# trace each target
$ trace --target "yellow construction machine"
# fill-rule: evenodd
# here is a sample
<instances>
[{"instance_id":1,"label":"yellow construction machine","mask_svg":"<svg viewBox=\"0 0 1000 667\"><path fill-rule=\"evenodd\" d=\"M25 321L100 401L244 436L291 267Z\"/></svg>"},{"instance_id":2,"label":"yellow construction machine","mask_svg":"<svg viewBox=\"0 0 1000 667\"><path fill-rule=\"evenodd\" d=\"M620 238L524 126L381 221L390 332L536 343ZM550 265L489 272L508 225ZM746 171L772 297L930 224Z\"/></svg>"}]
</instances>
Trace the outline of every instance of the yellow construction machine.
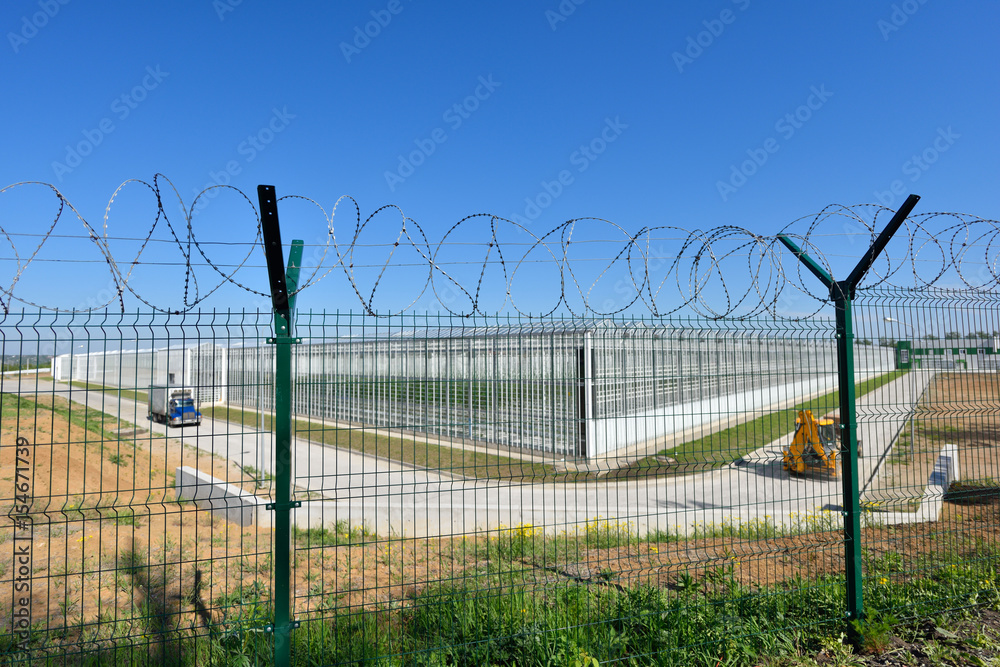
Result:
<instances>
[{"instance_id":1,"label":"yellow construction machine","mask_svg":"<svg viewBox=\"0 0 1000 667\"><path fill-rule=\"evenodd\" d=\"M816 419L810 410L799 411L796 421L796 430L791 444L784 452L783 460L784 468L792 473L804 474L807 468L813 468L828 472L833 476L837 475L836 463L838 448L834 420L825 418Z\"/></svg>"}]
</instances>

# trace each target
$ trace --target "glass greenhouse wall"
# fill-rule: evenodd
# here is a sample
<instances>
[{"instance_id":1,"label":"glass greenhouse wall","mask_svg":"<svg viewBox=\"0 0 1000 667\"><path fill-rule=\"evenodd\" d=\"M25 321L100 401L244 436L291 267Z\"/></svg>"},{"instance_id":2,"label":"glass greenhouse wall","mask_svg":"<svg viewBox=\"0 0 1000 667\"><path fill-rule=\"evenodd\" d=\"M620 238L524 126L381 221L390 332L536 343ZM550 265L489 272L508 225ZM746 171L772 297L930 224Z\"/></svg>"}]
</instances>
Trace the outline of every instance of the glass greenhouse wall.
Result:
<instances>
[{"instance_id":1,"label":"glass greenhouse wall","mask_svg":"<svg viewBox=\"0 0 1000 667\"><path fill-rule=\"evenodd\" d=\"M649 323L637 320L514 322L471 326L464 320L453 328L437 326L439 319L408 316L402 321L342 316L304 316L296 330L303 342L292 349L295 374L294 413L332 426L371 427L441 439L446 444L472 445L575 458L594 458L653 443L659 438L752 417L767 409L833 388L836 358L829 327L786 322L758 329L727 330L702 322ZM188 348L63 355L52 361L55 379L121 378L120 386L146 387L150 384L178 384L194 388L200 402L271 411L274 355L272 345L229 347L210 343ZM857 368L862 376L894 368L893 349L858 345Z\"/></svg>"}]
</instances>

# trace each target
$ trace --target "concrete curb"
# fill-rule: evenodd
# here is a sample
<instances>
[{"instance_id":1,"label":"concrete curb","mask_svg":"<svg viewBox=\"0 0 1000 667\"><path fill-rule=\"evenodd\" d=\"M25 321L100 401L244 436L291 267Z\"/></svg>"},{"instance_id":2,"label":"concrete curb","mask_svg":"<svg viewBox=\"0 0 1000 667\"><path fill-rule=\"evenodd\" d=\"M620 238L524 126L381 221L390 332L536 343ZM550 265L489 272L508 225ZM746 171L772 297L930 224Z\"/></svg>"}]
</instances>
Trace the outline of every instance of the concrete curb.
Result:
<instances>
[{"instance_id":1,"label":"concrete curb","mask_svg":"<svg viewBox=\"0 0 1000 667\"><path fill-rule=\"evenodd\" d=\"M960 473L957 444L946 444L942 449L927 483L918 509L914 512L897 512L875 513L871 514L872 518L889 525L938 521L945 496L952 483L960 478Z\"/></svg>"},{"instance_id":2,"label":"concrete curb","mask_svg":"<svg viewBox=\"0 0 1000 667\"><path fill-rule=\"evenodd\" d=\"M194 500L199 506L242 526L271 527L271 514L265 507L268 501L189 466L176 467L175 484L177 500L185 499Z\"/></svg>"}]
</instances>

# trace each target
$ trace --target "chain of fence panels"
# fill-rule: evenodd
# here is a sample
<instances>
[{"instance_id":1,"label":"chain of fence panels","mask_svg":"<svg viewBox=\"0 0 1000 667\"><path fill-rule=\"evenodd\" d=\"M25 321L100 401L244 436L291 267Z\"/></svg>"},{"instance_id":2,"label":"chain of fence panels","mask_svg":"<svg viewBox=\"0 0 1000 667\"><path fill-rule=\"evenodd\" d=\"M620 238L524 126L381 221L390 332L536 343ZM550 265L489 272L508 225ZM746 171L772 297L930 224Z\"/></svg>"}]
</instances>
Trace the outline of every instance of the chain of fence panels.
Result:
<instances>
[{"instance_id":1,"label":"chain of fence panels","mask_svg":"<svg viewBox=\"0 0 1000 667\"><path fill-rule=\"evenodd\" d=\"M885 289L868 291L856 301L856 318L881 325L879 336L883 344L895 346L898 367L905 373L860 428L885 419L892 419L893 447L872 452L874 468L862 481L861 503L873 520L864 535L864 595L872 615L890 619L919 618L941 612L991 602L996 583L1000 462L996 454L1000 429L1000 327L997 294L967 290L920 291ZM923 589L923 594L895 595L892 590L899 587Z\"/></svg>"},{"instance_id":2,"label":"chain of fence panels","mask_svg":"<svg viewBox=\"0 0 1000 667\"><path fill-rule=\"evenodd\" d=\"M4 362L33 368L5 372L0 389L0 508L0 647L14 662L43 660L214 663L272 661L274 597L288 590L298 627L290 632L292 662L334 664L575 664L684 663L692 657L748 664L778 637L807 638L844 624L845 550L834 323L820 314L802 321L616 317L594 319L297 313L292 354L292 569L289 581L274 581L274 355L271 312L107 313L10 313L0 323ZM855 302L854 316L864 590L870 618L922 616L994 599L997 519L997 298L972 292L865 290Z\"/></svg>"},{"instance_id":3,"label":"chain of fence panels","mask_svg":"<svg viewBox=\"0 0 1000 667\"><path fill-rule=\"evenodd\" d=\"M32 372L7 371L0 381L0 507L7 522L0 531L0 622L4 628L0 645L6 658L31 664L46 660L70 662L118 661L123 664L204 663L214 656L257 648L264 655L270 591L271 536L266 529L267 514L258 503L268 495L260 467L260 451L269 446L269 435L256 425L211 419L202 406L199 426L195 401L203 396L192 388L212 388L189 374L190 351L204 342L231 348L248 341L258 344L262 327L270 325L270 314L243 314L224 322L215 317L135 317L94 313L73 317L21 313L8 315L1 323L4 361L38 368ZM216 509L201 508L200 497Z\"/></svg>"}]
</instances>

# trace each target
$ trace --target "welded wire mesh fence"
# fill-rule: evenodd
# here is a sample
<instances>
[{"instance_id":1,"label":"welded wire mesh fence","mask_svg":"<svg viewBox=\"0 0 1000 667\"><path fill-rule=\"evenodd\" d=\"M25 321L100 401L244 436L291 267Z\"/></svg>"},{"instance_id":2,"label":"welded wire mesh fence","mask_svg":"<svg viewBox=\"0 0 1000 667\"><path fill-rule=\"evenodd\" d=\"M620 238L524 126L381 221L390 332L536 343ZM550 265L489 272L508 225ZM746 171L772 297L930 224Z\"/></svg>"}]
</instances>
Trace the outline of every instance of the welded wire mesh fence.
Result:
<instances>
[{"instance_id":1,"label":"welded wire mesh fence","mask_svg":"<svg viewBox=\"0 0 1000 667\"><path fill-rule=\"evenodd\" d=\"M268 497L258 452L270 446L266 432L230 422L205 420L200 426L173 427L168 416L178 408L151 400L155 385L205 389L208 395L226 385L204 383L204 376L192 373L198 345L233 347L248 341L258 343L258 323L270 323L267 315L244 315L225 326L211 316L187 319L156 316L86 315L76 317L34 313L7 316L1 324L4 357L43 367L41 373L6 372L0 390L0 454L2 514L12 520L0 530L0 591L5 638L4 650L31 663L48 658L81 663L97 659L142 663L181 658L192 665L218 654L266 645L262 629L269 621L271 537L266 528L266 513L238 499ZM198 476L218 479L233 502L219 514L203 511L193 502ZM75 372L60 379L63 362ZM203 406L216 403L194 391ZM194 339L186 327L203 325Z\"/></svg>"},{"instance_id":2,"label":"welded wire mesh fence","mask_svg":"<svg viewBox=\"0 0 1000 667\"><path fill-rule=\"evenodd\" d=\"M866 418L864 427L887 423L891 446L871 452L874 467L863 483L862 502L874 524L865 534L865 597L874 614L895 618L919 617L945 609L959 608L993 599L995 579L1000 464L996 452L1000 430L1000 378L996 362L1000 348L1000 330L996 318L998 302L995 294L948 290L929 291L872 290L859 300L858 316L878 325L883 344L894 346L898 365L906 372ZM903 597L894 594L894 589L920 581L932 594Z\"/></svg>"},{"instance_id":3,"label":"welded wire mesh fence","mask_svg":"<svg viewBox=\"0 0 1000 667\"><path fill-rule=\"evenodd\" d=\"M399 257L361 264L366 227L359 214L349 248L326 234L317 249L337 256L299 284L311 287L339 264L363 306L357 313L300 310L291 317L269 311L197 311L205 295L184 293L184 308L125 311L126 289L148 305L115 261L107 235L86 227L112 271L119 312L15 312L15 286L31 260L19 262L0 320L0 515L10 520L0 526L0 659L23 663L268 664L285 656L299 664L552 665L635 664L758 664L761 655L815 651L842 633L875 638L895 621L999 602L996 571L999 492L996 453L1000 345L993 238L1000 224L968 217L929 213L910 228L904 261L914 267L915 289L890 287L902 264L877 262L853 299L852 338L833 317L848 295L817 292L809 279L830 275L823 258L803 280L797 252L778 256L779 243L733 228L677 234L681 247L673 256L657 245L668 228L647 229L614 242L588 288L578 248L608 245L606 236L580 243L585 222L622 234L612 222L576 220L512 245L524 253L516 263L494 254L511 222L489 217L492 233L482 266L444 261L471 218L455 224L433 251L414 222L405 217L396 244L416 251L426 282L449 315L418 315L404 308L377 316L375 292ZM512 308L518 271L541 264L558 269L559 298L546 315L485 315L483 284L500 275ZM830 207L786 239L815 254L818 224L837 215L873 233L882 213ZM229 264L211 260L188 226L188 240L225 282L266 295L236 280L252 253ZM629 276L624 297L596 307L600 283L616 266ZM727 257L758 268L747 285L722 268ZM915 247L939 251L941 268L921 273ZM841 416L843 387L853 391L852 420ZM194 284L190 249L184 260L185 288ZM675 284L681 299L667 308L664 287ZM158 220L170 222L155 180ZM955 277L961 291L934 287ZM946 233L926 230L944 217ZM622 314L640 304L646 315Z\"/></svg>"},{"instance_id":4,"label":"welded wire mesh fence","mask_svg":"<svg viewBox=\"0 0 1000 667\"><path fill-rule=\"evenodd\" d=\"M835 351L831 340L810 338L808 327L799 326L785 333L690 319L609 318L598 320L547 318L541 322L522 317L467 318L405 315L385 318L367 316L306 313L297 322L306 344L296 347L292 357L295 392L292 410L299 416L398 429L577 458L599 457L674 432L683 420L687 427L698 426L711 404L734 396L761 405L786 392L800 392L834 385ZM209 342L182 348L117 350L59 354L53 362L55 380L95 380L125 389L144 388L154 382L192 387L198 401L273 411L273 393L259 390L274 383L274 349L267 344L229 347ZM859 369L886 369L893 364L892 350L882 348L859 356Z\"/></svg>"},{"instance_id":5,"label":"welded wire mesh fence","mask_svg":"<svg viewBox=\"0 0 1000 667\"><path fill-rule=\"evenodd\" d=\"M838 440L800 452L804 474L786 469L799 413L836 421L836 367L829 319L713 321L686 318L522 319L301 313L293 359L293 532L292 609L302 626L292 632L293 658L334 662L392 656L402 662L445 659L464 665L591 656L604 662L682 659L681 647L714 656L758 649L783 633L808 633L811 626L839 627L843 614L844 541ZM279 587L273 578L270 512L263 505L273 500L273 349L264 340L271 313L10 315L3 321L4 353L50 370L3 375L2 453L5 482L1 592L7 628L30 617L30 634L10 636L24 656L180 657L193 663L243 653L270 662L270 609ZM996 426L993 303L989 298L882 292L860 298L856 318L870 335L855 346L865 530L865 592L873 614L918 615L972 604L994 586ZM188 388L203 419L198 427L159 423L156 387ZM895 592L915 581L940 582L917 602L900 599ZM977 573L973 587L954 571ZM733 643L733 623L746 641Z\"/></svg>"}]
</instances>

